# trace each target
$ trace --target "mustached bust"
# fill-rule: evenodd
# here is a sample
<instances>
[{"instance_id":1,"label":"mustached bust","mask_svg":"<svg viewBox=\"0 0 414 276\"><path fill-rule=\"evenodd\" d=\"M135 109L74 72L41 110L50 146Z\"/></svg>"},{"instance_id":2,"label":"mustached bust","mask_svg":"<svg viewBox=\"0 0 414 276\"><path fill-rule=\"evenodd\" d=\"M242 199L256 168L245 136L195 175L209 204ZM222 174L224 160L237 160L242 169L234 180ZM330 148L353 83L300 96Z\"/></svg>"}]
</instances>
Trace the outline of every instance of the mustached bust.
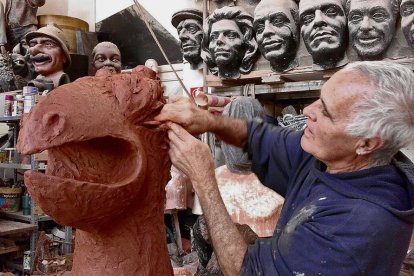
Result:
<instances>
[{"instance_id":1,"label":"mustached bust","mask_svg":"<svg viewBox=\"0 0 414 276\"><path fill-rule=\"evenodd\" d=\"M173 14L171 21L172 25L176 28L178 33L181 45L181 50L185 59L189 62L191 69L198 69L202 66L201 49L201 44L203 36L203 32L202 23L203 17L202 12L196 9L185 9L177 12Z\"/></svg>"},{"instance_id":2,"label":"mustached bust","mask_svg":"<svg viewBox=\"0 0 414 276\"><path fill-rule=\"evenodd\" d=\"M69 45L63 31L55 25L48 25L41 28L36 31L30 32L26 35L26 41L28 42L30 59L34 67L35 71L38 75L37 79L43 78L44 79L53 81L55 87L67 82L68 82L68 76L62 71L70 65L71 61L69 50Z\"/></svg>"},{"instance_id":3,"label":"mustached bust","mask_svg":"<svg viewBox=\"0 0 414 276\"><path fill-rule=\"evenodd\" d=\"M207 19L207 23L204 30L204 37L202 47L202 57L208 66L210 71L214 74L218 75L220 79L239 79L241 74L248 74L252 69L257 56L258 46L254 37L253 26L253 17L243 9L239 7L229 7L228 6L215 10Z\"/></svg>"},{"instance_id":4,"label":"mustached bust","mask_svg":"<svg viewBox=\"0 0 414 276\"><path fill-rule=\"evenodd\" d=\"M414 0L402 0L401 3L400 7L401 23L401 29L409 46L413 48L414 48Z\"/></svg>"},{"instance_id":5,"label":"mustached bust","mask_svg":"<svg viewBox=\"0 0 414 276\"><path fill-rule=\"evenodd\" d=\"M299 43L298 16L298 5L292 0L262 0L257 6L254 13L254 28L256 35L256 39L261 53L270 63L272 70L279 73L291 70L298 66L298 62L296 58L296 54Z\"/></svg>"},{"instance_id":6,"label":"mustached bust","mask_svg":"<svg viewBox=\"0 0 414 276\"><path fill-rule=\"evenodd\" d=\"M301 0L299 3L299 11L301 30L301 34L306 47L313 60L313 69L318 70L322 70L339 67L348 63L348 59L346 55L347 41L347 28L344 4L344 0Z\"/></svg>"},{"instance_id":7,"label":"mustached bust","mask_svg":"<svg viewBox=\"0 0 414 276\"><path fill-rule=\"evenodd\" d=\"M369 60L382 59L391 42L395 32L397 16L399 11L399 0L347 0L346 4L346 8L348 15L348 23L350 42L353 48L356 52L361 60Z\"/></svg>"}]
</instances>

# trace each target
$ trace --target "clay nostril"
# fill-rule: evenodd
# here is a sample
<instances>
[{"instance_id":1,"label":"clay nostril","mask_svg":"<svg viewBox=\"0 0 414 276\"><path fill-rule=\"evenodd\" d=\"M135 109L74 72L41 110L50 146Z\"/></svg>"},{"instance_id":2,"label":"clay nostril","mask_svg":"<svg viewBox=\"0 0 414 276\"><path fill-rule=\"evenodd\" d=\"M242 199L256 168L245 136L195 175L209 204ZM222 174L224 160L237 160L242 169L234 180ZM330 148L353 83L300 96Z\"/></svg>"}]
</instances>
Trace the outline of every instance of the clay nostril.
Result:
<instances>
[{"instance_id":1,"label":"clay nostril","mask_svg":"<svg viewBox=\"0 0 414 276\"><path fill-rule=\"evenodd\" d=\"M53 137L55 137L61 133L62 133L65 126L65 120L64 115L57 113L53 112L49 112L44 115L42 119L42 123L43 129L52 134Z\"/></svg>"}]
</instances>

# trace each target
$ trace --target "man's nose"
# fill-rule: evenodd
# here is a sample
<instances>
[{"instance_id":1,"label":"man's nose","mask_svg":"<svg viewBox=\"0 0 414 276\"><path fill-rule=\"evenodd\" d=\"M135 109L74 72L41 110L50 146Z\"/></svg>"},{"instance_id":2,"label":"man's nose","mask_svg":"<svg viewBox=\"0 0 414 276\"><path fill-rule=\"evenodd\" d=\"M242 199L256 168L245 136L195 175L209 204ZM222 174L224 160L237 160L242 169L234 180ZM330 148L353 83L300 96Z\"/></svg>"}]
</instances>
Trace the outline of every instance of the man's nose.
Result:
<instances>
[{"instance_id":1,"label":"man's nose","mask_svg":"<svg viewBox=\"0 0 414 276\"><path fill-rule=\"evenodd\" d=\"M222 32L221 35L220 33L217 39L217 45L223 45L225 44L224 40L224 36Z\"/></svg>"},{"instance_id":2,"label":"man's nose","mask_svg":"<svg viewBox=\"0 0 414 276\"><path fill-rule=\"evenodd\" d=\"M29 52L31 55L35 55L41 52L42 46L41 48L41 44L35 44L34 46L30 47L29 48Z\"/></svg>"},{"instance_id":3,"label":"man's nose","mask_svg":"<svg viewBox=\"0 0 414 276\"><path fill-rule=\"evenodd\" d=\"M317 103L317 101L314 102L307 106L303 109L303 115L307 116L309 120L315 121L316 120L315 107Z\"/></svg>"},{"instance_id":4,"label":"man's nose","mask_svg":"<svg viewBox=\"0 0 414 276\"><path fill-rule=\"evenodd\" d=\"M368 16L364 16L360 26L360 30L364 31L369 30L372 28L371 20Z\"/></svg>"},{"instance_id":5,"label":"man's nose","mask_svg":"<svg viewBox=\"0 0 414 276\"><path fill-rule=\"evenodd\" d=\"M188 31L186 29L182 29L179 34L180 41L181 40L187 40L189 38Z\"/></svg>"},{"instance_id":6,"label":"man's nose","mask_svg":"<svg viewBox=\"0 0 414 276\"><path fill-rule=\"evenodd\" d=\"M274 26L271 24L269 20L266 20L265 23L263 34L263 36L270 36L274 34L275 34Z\"/></svg>"},{"instance_id":7,"label":"man's nose","mask_svg":"<svg viewBox=\"0 0 414 276\"><path fill-rule=\"evenodd\" d=\"M321 10L317 10L315 11L314 24L316 26L324 25L326 24L325 15Z\"/></svg>"},{"instance_id":8,"label":"man's nose","mask_svg":"<svg viewBox=\"0 0 414 276\"><path fill-rule=\"evenodd\" d=\"M104 60L104 65L111 65L112 63L112 62L109 58Z\"/></svg>"}]
</instances>

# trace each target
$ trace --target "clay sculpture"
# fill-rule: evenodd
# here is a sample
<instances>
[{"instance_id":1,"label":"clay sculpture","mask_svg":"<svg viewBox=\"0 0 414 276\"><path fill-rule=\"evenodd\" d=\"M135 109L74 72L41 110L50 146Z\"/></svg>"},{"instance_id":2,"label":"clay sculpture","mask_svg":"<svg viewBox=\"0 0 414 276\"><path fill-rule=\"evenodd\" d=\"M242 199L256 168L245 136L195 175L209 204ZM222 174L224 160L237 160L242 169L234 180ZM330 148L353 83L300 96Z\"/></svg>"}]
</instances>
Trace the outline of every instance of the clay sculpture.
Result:
<instances>
[{"instance_id":1,"label":"clay sculpture","mask_svg":"<svg viewBox=\"0 0 414 276\"><path fill-rule=\"evenodd\" d=\"M170 164L164 130L145 127L144 122L152 120L165 103L161 86L154 71L140 65L130 73L114 74L105 69L98 70L96 77L85 77L66 85L61 86L54 90L23 119L17 147L21 154L32 154L48 150L48 166L45 174L34 171L25 172L25 182L32 198L44 211L60 224L77 227L72 275L173 275L172 269L167 251L163 219L165 196L164 187L168 180Z\"/></svg>"}]
</instances>

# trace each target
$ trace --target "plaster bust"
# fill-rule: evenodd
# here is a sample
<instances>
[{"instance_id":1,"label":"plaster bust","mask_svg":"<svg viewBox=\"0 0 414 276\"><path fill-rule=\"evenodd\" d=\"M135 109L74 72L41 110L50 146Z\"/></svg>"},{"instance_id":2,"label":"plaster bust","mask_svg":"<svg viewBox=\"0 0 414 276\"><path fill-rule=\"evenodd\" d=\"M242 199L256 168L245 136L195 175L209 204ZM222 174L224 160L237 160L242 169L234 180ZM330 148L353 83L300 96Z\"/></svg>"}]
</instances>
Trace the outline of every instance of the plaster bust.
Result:
<instances>
[{"instance_id":1,"label":"plaster bust","mask_svg":"<svg viewBox=\"0 0 414 276\"><path fill-rule=\"evenodd\" d=\"M370 60L381 59L384 55L392 40L396 27L397 16L399 9L398 0L347 0L346 4L346 8L348 15L348 23L350 42L353 48L357 53L361 60Z\"/></svg>"},{"instance_id":2,"label":"plaster bust","mask_svg":"<svg viewBox=\"0 0 414 276\"><path fill-rule=\"evenodd\" d=\"M25 36L29 46L29 53L35 72L39 74L36 79L44 79L53 81L55 87L68 82L68 78L63 70L69 66L71 62L69 51L69 45L63 32L61 29L53 25L48 25L36 31L30 32Z\"/></svg>"},{"instance_id":3,"label":"plaster bust","mask_svg":"<svg viewBox=\"0 0 414 276\"><path fill-rule=\"evenodd\" d=\"M414 47L414 0L402 0L401 3L400 7L401 23L401 28L406 40L410 47Z\"/></svg>"},{"instance_id":4,"label":"plaster bust","mask_svg":"<svg viewBox=\"0 0 414 276\"><path fill-rule=\"evenodd\" d=\"M292 0L284 0L280 1L276 0L262 0L257 6L254 13L254 27L256 35L256 39L261 53L270 63L272 70L276 72L286 72L298 66L296 54L299 43L298 16L298 5Z\"/></svg>"},{"instance_id":5,"label":"plaster bust","mask_svg":"<svg viewBox=\"0 0 414 276\"><path fill-rule=\"evenodd\" d=\"M344 66L348 61L346 54L347 40L347 28L344 4L343 0L301 0L299 3L299 12L301 28L301 34L306 47L313 59L313 68L316 70L321 70Z\"/></svg>"},{"instance_id":6,"label":"plaster bust","mask_svg":"<svg viewBox=\"0 0 414 276\"><path fill-rule=\"evenodd\" d=\"M202 27L203 15L201 11L194 9L186 9L177 12L173 14L171 21L172 24L177 30L181 44L181 50L185 59L190 63L191 69L197 69L201 68L202 63L201 52L201 43L203 36L203 29Z\"/></svg>"},{"instance_id":7,"label":"plaster bust","mask_svg":"<svg viewBox=\"0 0 414 276\"><path fill-rule=\"evenodd\" d=\"M95 73L101 68L105 68L113 72L117 73L121 73L121 69L122 65L121 60L121 54L119 48L112 42L105 41L97 44L94 48L92 52L92 66Z\"/></svg>"},{"instance_id":8,"label":"plaster bust","mask_svg":"<svg viewBox=\"0 0 414 276\"><path fill-rule=\"evenodd\" d=\"M207 19L207 23L205 26L202 50L202 58L207 64L211 72L218 75L221 79L236 79L240 78L240 73L247 74L252 70L256 57L258 46L253 33L253 17L240 7L226 7L215 10Z\"/></svg>"}]
</instances>

